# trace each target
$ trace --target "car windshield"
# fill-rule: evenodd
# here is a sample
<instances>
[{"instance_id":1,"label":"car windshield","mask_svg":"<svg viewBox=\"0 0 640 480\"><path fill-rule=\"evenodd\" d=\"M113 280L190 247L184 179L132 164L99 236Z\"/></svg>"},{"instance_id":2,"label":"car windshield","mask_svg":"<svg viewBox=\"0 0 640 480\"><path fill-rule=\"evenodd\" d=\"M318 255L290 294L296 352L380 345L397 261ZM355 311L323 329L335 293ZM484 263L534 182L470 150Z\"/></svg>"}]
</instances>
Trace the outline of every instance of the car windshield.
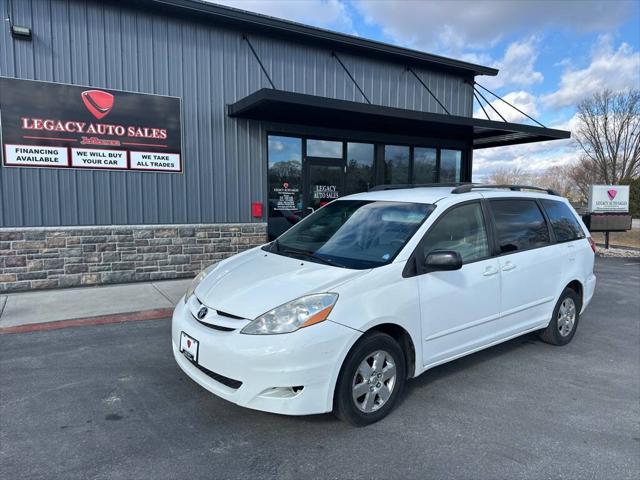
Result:
<instances>
[{"instance_id":1,"label":"car windshield","mask_svg":"<svg viewBox=\"0 0 640 480\"><path fill-rule=\"evenodd\" d=\"M433 209L432 205L415 203L380 201L340 200L331 203L320 209L286 232L266 248L273 253L300 258L345 268L358 269L369 269L390 263L414 234Z\"/></svg>"}]
</instances>

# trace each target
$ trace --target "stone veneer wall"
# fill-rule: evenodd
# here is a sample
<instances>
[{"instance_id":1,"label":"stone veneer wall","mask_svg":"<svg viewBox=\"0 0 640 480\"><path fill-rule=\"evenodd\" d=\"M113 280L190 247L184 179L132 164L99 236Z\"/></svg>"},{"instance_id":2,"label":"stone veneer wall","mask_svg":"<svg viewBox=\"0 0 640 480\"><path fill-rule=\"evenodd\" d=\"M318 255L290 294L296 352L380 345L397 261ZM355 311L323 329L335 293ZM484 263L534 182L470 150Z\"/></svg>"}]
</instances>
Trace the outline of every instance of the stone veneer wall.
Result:
<instances>
[{"instance_id":1,"label":"stone veneer wall","mask_svg":"<svg viewBox=\"0 0 640 480\"><path fill-rule=\"evenodd\" d=\"M53 227L33 228L0 228L0 293L40 289L182 278L191 277L208 265L242 251L265 243L267 239L265 222L242 224L147 225L133 226Z\"/></svg>"}]
</instances>

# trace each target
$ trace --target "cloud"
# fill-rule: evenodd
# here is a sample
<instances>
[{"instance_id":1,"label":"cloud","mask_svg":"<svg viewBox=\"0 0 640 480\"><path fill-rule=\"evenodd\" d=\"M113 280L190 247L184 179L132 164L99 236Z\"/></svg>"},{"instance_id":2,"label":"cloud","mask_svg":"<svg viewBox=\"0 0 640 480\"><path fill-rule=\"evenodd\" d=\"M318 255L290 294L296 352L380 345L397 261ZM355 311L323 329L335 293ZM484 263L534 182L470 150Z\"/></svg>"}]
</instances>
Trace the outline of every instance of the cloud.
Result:
<instances>
[{"instance_id":1,"label":"cloud","mask_svg":"<svg viewBox=\"0 0 640 480\"><path fill-rule=\"evenodd\" d=\"M500 70L500 75L493 77L487 77L482 79L482 84L491 89L500 88L506 86L527 86L542 82L544 79L543 73L535 70L535 63L538 57L537 40L535 37L531 37L523 41L517 41L512 43L508 46L502 59L495 62L488 63Z\"/></svg>"},{"instance_id":2,"label":"cloud","mask_svg":"<svg viewBox=\"0 0 640 480\"><path fill-rule=\"evenodd\" d=\"M592 53L590 63L587 67L580 69L569 67L562 75L558 90L550 94L544 95L541 99L544 106L554 108L560 108L574 105L598 91L605 89L616 91L623 91L627 89L640 89L640 52L636 51L626 43L622 43L616 50L613 46L611 35L601 35Z\"/></svg>"},{"instance_id":3,"label":"cloud","mask_svg":"<svg viewBox=\"0 0 640 480\"><path fill-rule=\"evenodd\" d=\"M343 0L307 0L303 1L295 0L208 0L209 2L249 11L323 28L332 29L352 34L354 33L352 20Z\"/></svg>"},{"instance_id":4,"label":"cloud","mask_svg":"<svg viewBox=\"0 0 640 480\"><path fill-rule=\"evenodd\" d=\"M540 172L552 166L563 165L576 162L580 156L579 148L572 139L559 140L476 150L475 149L473 161L473 181L485 181L496 169L517 167L530 172ZM578 121L577 116L575 115L568 120L551 126L551 128L574 131Z\"/></svg>"},{"instance_id":5,"label":"cloud","mask_svg":"<svg viewBox=\"0 0 640 480\"><path fill-rule=\"evenodd\" d=\"M502 98L535 119L538 115L537 100L535 96L525 91L514 91L502 96ZM498 99L496 99L490 102L493 107L509 122L519 122L527 119L527 117ZM483 101L484 108L491 120L503 120ZM479 118L487 118L484 112L479 106L474 113L474 117Z\"/></svg>"},{"instance_id":6,"label":"cloud","mask_svg":"<svg viewBox=\"0 0 640 480\"><path fill-rule=\"evenodd\" d=\"M541 2L536 0L526 0L507 2L499 0L478 1L474 0L444 1L356 0L354 4L364 17L367 23L380 26L387 37L402 45L449 55L471 50L486 49L493 46L505 36L516 33L520 34L537 32L543 27L555 27L583 32L599 31L614 28L626 19L634 6L634 1L603 2L598 0Z\"/></svg>"}]
</instances>

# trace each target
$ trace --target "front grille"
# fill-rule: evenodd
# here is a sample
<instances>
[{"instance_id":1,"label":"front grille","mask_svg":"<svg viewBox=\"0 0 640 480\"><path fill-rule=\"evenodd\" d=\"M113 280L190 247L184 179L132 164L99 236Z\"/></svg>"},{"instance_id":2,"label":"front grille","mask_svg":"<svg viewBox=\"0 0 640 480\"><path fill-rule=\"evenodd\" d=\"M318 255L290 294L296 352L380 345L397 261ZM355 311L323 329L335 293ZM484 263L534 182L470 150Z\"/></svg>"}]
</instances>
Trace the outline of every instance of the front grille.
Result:
<instances>
[{"instance_id":1,"label":"front grille","mask_svg":"<svg viewBox=\"0 0 640 480\"><path fill-rule=\"evenodd\" d=\"M216 330L221 331L228 332L237 330L233 328L220 326L207 323L203 322L199 320L195 317L193 317L197 322L206 327Z\"/></svg>"},{"instance_id":2,"label":"front grille","mask_svg":"<svg viewBox=\"0 0 640 480\"><path fill-rule=\"evenodd\" d=\"M232 379L216 373L204 367L189 360L192 365L205 374L220 383L228 387L236 390L242 386L242 382L237 380Z\"/></svg>"},{"instance_id":3,"label":"front grille","mask_svg":"<svg viewBox=\"0 0 640 480\"><path fill-rule=\"evenodd\" d=\"M218 315L223 316L230 318L244 320L244 317L239 316L235 315L225 312L218 310L216 310Z\"/></svg>"}]
</instances>

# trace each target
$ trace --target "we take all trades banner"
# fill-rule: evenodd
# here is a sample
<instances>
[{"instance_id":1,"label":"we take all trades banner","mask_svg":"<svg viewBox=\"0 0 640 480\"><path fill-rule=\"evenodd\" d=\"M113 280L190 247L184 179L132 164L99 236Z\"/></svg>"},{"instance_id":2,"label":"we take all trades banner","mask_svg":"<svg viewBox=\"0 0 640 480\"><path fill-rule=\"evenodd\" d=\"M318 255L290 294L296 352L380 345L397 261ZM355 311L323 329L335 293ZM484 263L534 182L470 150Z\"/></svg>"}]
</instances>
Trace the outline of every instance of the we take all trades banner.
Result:
<instances>
[{"instance_id":1,"label":"we take all trades banner","mask_svg":"<svg viewBox=\"0 0 640 480\"><path fill-rule=\"evenodd\" d=\"M0 77L0 139L2 164L7 167L64 168L182 173L183 169L181 158L181 98L78 86L65 84Z\"/></svg>"}]
</instances>

